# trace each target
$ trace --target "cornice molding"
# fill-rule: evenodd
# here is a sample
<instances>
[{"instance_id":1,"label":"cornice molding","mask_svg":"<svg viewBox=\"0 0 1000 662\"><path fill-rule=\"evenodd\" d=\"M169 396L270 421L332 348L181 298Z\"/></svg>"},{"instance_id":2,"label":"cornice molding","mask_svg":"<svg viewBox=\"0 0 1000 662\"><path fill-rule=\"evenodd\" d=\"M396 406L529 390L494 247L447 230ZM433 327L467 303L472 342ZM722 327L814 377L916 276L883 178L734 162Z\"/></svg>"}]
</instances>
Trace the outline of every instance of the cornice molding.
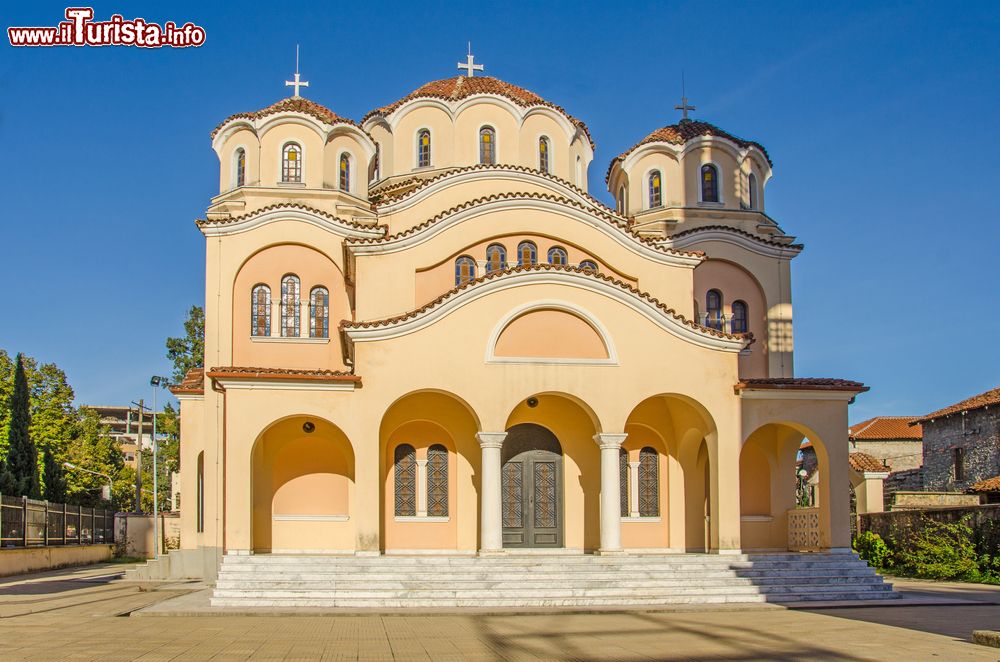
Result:
<instances>
[{"instance_id":1,"label":"cornice molding","mask_svg":"<svg viewBox=\"0 0 1000 662\"><path fill-rule=\"evenodd\" d=\"M384 237L387 229L383 226L365 226L307 206L290 203L269 206L241 216L219 220L206 220L200 219L195 223L206 237L235 235L253 230L272 223L290 220L303 222L345 238L376 239Z\"/></svg>"}]
</instances>

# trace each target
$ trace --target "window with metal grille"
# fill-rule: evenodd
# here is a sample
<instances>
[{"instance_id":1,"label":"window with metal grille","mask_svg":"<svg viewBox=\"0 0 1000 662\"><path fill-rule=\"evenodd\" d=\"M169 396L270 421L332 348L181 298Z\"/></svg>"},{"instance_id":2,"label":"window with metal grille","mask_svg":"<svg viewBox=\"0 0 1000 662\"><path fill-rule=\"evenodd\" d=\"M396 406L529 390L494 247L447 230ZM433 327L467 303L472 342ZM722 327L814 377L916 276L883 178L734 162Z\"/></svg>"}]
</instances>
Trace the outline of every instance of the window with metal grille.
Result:
<instances>
[{"instance_id":1,"label":"window with metal grille","mask_svg":"<svg viewBox=\"0 0 1000 662\"><path fill-rule=\"evenodd\" d=\"M302 167L301 158L302 154L301 147L296 143L286 143L282 150L282 177L281 181L285 183L300 183L302 175Z\"/></svg>"},{"instance_id":2,"label":"window with metal grille","mask_svg":"<svg viewBox=\"0 0 1000 662\"><path fill-rule=\"evenodd\" d=\"M476 263L471 257L465 256L457 258L455 265L455 283L457 287L476 278Z\"/></svg>"},{"instance_id":3,"label":"window with metal grille","mask_svg":"<svg viewBox=\"0 0 1000 662\"><path fill-rule=\"evenodd\" d=\"M494 129L490 127L484 127L480 129L479 137L480 149L480 164L496 164L496 137Z\"/></svg>"},{"instance_id":4,"label":"window with metal grille","mask_svg":"<svg viewBox=\"0 0 1000 662\"><path fill-rule=\"evenodd\" d=\"M396 516L416 516L416 455L414 447L408 444L401 444L394 450L394 512Z\"/></svg>"},{"instance_id":5,"label":"window with metal grille","mask_svg":"<svg viewBox=\"0 0 1000 662\"><path fill-rule=\"evenodd\" d=\"M431 165L431 138L429 130L424 129L418 132L417 145L417 167L427 167Z\"/></svg>"},{"instance_id":6,"label":"window with metal grille","mask_svg":"<svg viewBox=\"0 0 1000 662\"><path fill-rule=\"evenodd\" d=\"M486 251L487 264L486 265L486 272L489 273L502 270L506 268L506 254L505 247L500 244L491 244Z\"/></svg>"},{"instance_id":7,"label":"window with metal grille","mask_svg":"<svg viewBox=\"0 0 1000 662\"><path fill-rule=\"evenodd\" d=\"M626 518L629 514L629 501L628 478L629 471L628 460L628 453L624 448L619 448L619 480L620 502L620 515Z\"/></svg>"},{"instance_id":8,"label":"window with metal grille","mask_svg":"<svg viewBox=\"0 0 1000 662\"><path fill-rule=\"evenodd\" d=\"M703 202L719 202L719 184L718 179L719 177L717 168L711 164L704 164L701 169L702 199Z\"/></svg>"},{"instance_id":9,"label":"window with metal grille","mask_svg":"<svg viewBox=\"0 0 1000 662\"><path fill-rule=\"evenodd\" d=\"M660 171L656 170L651 172L648 179L649 183L649 208L651 209L659 207L662 205L662 179Z\"/></svg>"},{"instance_id":10,"label":"window with metal grille","mask_svg":"<svg viewBox=\"0 0 1000 662\"><path fill-rule=\"evenodd\" d=\"M327 289L323 287L314 287L310 293L310 337L317 338L325 338L329 337L329 294Z\"/></svg>"},{"instance_id":11,"label":"window with metal grille","mask_svg":"<svg viewBox=\"0 0 1000 662\"><path fill-rule=\"evenodd\" d=\"M658 461L658 452L650 447L643 447L640 452L638 472L639 517L654 517L659 516Z\"/></svg>"},{"instance_id":12,"label":"window with metal grille","mask_svg":"<svg viewBox=\"0 0 1000 662\"><path fill-rule=\"evenodd\" d=\"M439 444L430 446L427 453L427 515L434 517L443 517L448 515L448 451L444 446Z\"/></svg>"},{"instance_id":13,"label":"window with metal grille","mask_svg":"<svg viewBox=\"0 0 1000 662\"><path fill-rule=\"evenodd\" d=\"M519 243L518 248L518 264L522 266L536 265L537 261L537 249L534 243L529 241Z\"/></svg>"},{"instance_id":14,"label":"window with metal grille","mask_svg":"<svg viewBox=\"0 0 1000 662\"><path fill-rule=\"evenodd\" d=\"M550 142L548 138L542 135L539 139L538 149L539 151L539 170L545 173L550 173L550 166L549 168L550 161Z\"/></svg>"},{"instance_id":15,"label":"window with metal grille","mask_svg":"<svg viewBox=\"0 0 1000 662\"><path fill-rule=\"evenodd\" d=\"M267 285L259 284L253 288L251 299L251 335L265 337L270 336L271 328L271 294L270 289Z\"/></svg>"},{"instance_id":16,"label":"window with metal grille","mask_svg":"<svg viewBox=\"0 0 1000 662\"><path fill-rule=\"evenodd\" d=\"M292 274L288 274L282 278L281 285L281 337L298 337L300 333L300 327L299 310L300 282L298 277Z\"/></svg>"}]
</instances>

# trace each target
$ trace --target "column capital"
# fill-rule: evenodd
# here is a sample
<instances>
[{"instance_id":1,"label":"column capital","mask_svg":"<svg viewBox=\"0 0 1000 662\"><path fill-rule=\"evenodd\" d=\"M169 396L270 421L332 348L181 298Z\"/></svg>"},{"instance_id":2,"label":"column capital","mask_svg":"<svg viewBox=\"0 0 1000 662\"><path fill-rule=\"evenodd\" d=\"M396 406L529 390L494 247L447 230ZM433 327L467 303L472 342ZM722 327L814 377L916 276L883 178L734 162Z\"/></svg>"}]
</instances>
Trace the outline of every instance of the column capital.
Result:
<instances>
[{"instance_id":1,"label":"column capital","mask_svg":"<svg viewBox=\"0 0 1000 662\"><path fill-rule=\"evenodd\" d=\"M477 432L476 436L481 448L502 448L503 443L507 435L507 432Z\"/></svg>"},{"instance_id":2,"label":"column capital","mask_svg":"<svg viewBox=\"0 0 1000 662\"><path fill-rule=\"evenodd\" d=\"M598 433L593 436L593 440L602 450L609 449L618 450L627 437L627 433Z\"/></svg>"}]
</instances>

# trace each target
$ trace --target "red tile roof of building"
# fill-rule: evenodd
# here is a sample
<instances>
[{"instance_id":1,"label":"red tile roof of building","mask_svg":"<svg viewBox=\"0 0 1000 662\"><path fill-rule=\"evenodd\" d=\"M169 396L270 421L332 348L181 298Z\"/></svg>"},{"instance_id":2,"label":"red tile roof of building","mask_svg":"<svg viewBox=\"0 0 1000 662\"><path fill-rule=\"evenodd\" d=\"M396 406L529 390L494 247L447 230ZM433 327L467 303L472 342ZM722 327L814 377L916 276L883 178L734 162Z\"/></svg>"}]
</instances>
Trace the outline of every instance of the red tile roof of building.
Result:
<instances>
[{"instance_id":1,"label":"red tile roof of building","mask_svg":"<svg viewBox=\"0 0 1000 662\"><path fill-rule=\"evenodd\" d=\"M922 429L920 425L911 426L910 422L915 418L911 416L877 416L849 427L849 439L854 440L922 440Z\"/></svg>"},{"instance_id":2,"label":"red tile roof of building","mask_svg":"<svg viewBox=\"0 0 1000 662\"><path fill-rule=\"evenodd\" d=\"M306 114L328 124L349 124L353 126L358 126L354 121L340 116L324 106L301 97L290 97L281 100L265 108L251 112L237 113L226 118L209 134L213 139L222 128L231 121L238 119L259 119L267 116L284 112L296 112Z\"/></svg>"},{"instance_id":3,"label":"red tile roof of building","mask_svg":"<svg viewBox=\"0 0 1000 662\"><path fill-rule=\"evenodd\" d=\"M195 395L204 393L204 368L191 368L180 383L169 388L174 395L186 394Z\"/></svg>"},{"instance_id":4,"label":"red tile roof of building","mask_svg":"<svg viewBox=\"0 0 1000 662\"><path fill-rule=\"evenodd\" d=\"M747 389L776 389L799 390L820 390L865 392L870 389L862 383L845 379L823 378L751 378L740 380L735 387L736 392Z\"/></svg>"},{"instance_id":5,"label":"red tile roof of building","mask_svg":"<svg viewBox=\"0 0 1000 662\"><path fill-rule=\"evenodd\" d=\"M967 411L971 411L988 407L992 405L1000 405L1000 387L979 394L944 408L917 418L913 419L909 425L913 425Z\"/></svg>"},{"instance_id":6,"label":"red tile roof of building","mask_svg":"<svg viewBox=\"0 0 1000 662\"><path fill-rule=\"evenodd\" d=\"M421 98L434 98L449 101L458 101L479 94L489 94L507 98L519 106L526 108L537 106L543 106L558 111L584 132L593 148L594 144L589 131L585 123L569 114L561 107L545 100L534 92L490 76L470 77L462 75L455 77L429 82L421 86L409 94L395 102L372 110L362 118L362 124L373 116L388 116L408 101Z\"/></svg>"},{"instance_id":7,"label":"red tile roof of building","mask_svg":"<svg viewBox=\"0 0 1000 662\"><path fill-rule=\"evenodd\" d=\"M968 491L973 492L1000 492L1000 475L977 482L971 485Z\"/></svg>"},{"instance_id":8,"label":"red tile roof of building","mask_svg":"<svg viewBox=\"0 0 1000 662\"><path fill-rule=\"evenodd\" d=\"M877 459L871 455L861 452L854 452L849 454L849 464L854 470L859 472L882 473L887 473L891 470Z\"/></svg>"},{"instance_id":9,"label":"red tile roof of building","mask_svg":"<svg viewBox=\"0 0 1000 662\"><path fill-rule=\"evenodd\" d=\"M214 379L277 379L323 381L338 381L361 382L361 377L345 371L340 371L316 369L293 369L254 367L225 366L221 367L213 367L205 376Z\"/></svg>"},{"instance_id":10,"label":"red tile roof of building","mask_svg":"<svg viewBox=\"0 0 1000 662\"><path fill-rule=\"evenodd\" d=\"M707 122L695 120L683 120L675 124L666 126L654 131L612 160L606 173L605 182L609 181L611 171L616 163L622 162L629 154L645 144L656 142L663 142L676 145L682 145L697 138L711 136L725 138L742 148L755 147L763 153L769 164L773 164L765 148L758 142L741 139Z\"/></svg>"}]
</instances>

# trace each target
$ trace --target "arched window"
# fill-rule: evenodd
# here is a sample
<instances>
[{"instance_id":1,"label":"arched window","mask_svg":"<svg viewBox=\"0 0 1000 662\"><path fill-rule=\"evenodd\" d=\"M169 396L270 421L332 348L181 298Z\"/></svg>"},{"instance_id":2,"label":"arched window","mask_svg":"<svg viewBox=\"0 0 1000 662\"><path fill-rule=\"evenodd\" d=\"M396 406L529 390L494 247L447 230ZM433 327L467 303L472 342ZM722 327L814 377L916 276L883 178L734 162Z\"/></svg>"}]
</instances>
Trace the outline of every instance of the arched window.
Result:
<instances>
[{"instance_id":1,"label":"arched window","mask_svg":"<svg viewBox=\"0 0 1000 662\"><path fill-rule=\"evenodd\" d=\"M640 450L638 474L639 517L659 517L658 453L654 448L645 447Z\"/></svg>"},{"instance_id":2,"label":"arched window","mask_svg":"<svg viewBox=\"0 0 1000 662\"><path fill-rule=\"evenodd\" d=\"M748 200L750 209L757 209L757 179L754 173L750 173L748 176Z\"/></svg>"},{"instance_id":3,"label":"arched window","mask_svg":"<svg viewBox=\"0 0 1000 662\"><path fill-rule=\"evenodd\" d=\"M548 262L553 265L564 266L568 264L568 258L567 253L562 247L551 247L548 252Z\"/></svg>"},{"instance_id":4,"label":"arched window","mask_svg":"<svg viewBox=\"0 0 1000 662\"><path fill-rule=\"evenodd\" d=\"M482 127L479 132L480 160L480 164L496 164L496 139L495 130L490 127Z\"/></svg>"},{"instance_id":5,"label":"arched window","mask_svg":"<svg viewBox=\"0 0 1000 662\"><path fill-rule=\"evenodd\" d=\"M619 187L618 195L616 201L616 209L620 215L625 215L627 211L626 204L626 190L624 186Z\"/></svg>"},{"instance_id":6,"label":"arched window","mask_svg":"<svg viewBox=\"0 0 1000 662\"><path fill-rule=\"evenodd\" d=\"M537 262L537 250L535 244L530 241L523 241L518 246L518 266L526 266L535 265Z\"/></svg>"},{"instance_id":7,"label":"arched window","mask_svg":"<svg viewBox=\"0 0 1000 662\"><path fill-rule=\"evenodd\" d=\"M597 272L598 270L597 264L591 260L584 260L580 262L579 267L582 270L587 270Z\"/></svg>"},{"instance_id":8,"label":"arched window","mask_svg":"<svg viewBox=\"0 0 1000 662\"><path fill-rule=\"evenodd\" d=\"M457 259L455 265L455 285L459 286L476 278L476 263L471 257L463 256Z\"/></svg>"},{"instance_id":9,"label":"arched window","mask_svg":"<svg viewBox=\"0 0 1000 662\"><path fill-rule=\"evenodd\" d=\"M416 516L416 455L414 447L408 444L401 444L394 450L394 516Z\"/></svg>"},{"instance_id":10,"label":"arched window","mask_svg":"<svg viewBox=\"0 0 1000 662\"><path fill-rule=\"evenodd\" d=\"M491 244L486 251L486 257L487 261L486 268L486 273L490 273L506 269L507 265L506 260L506 254L505 247L500 244Z\"/></svg>"},{"instance_id":11,"label":"arched window","mask_svg":"<svg viewBox=\"0 0 1000 662\"><path fill-rule=\"evenodd\" d=\"M628 476L629 472L628 459L628 452L623 448L619 448L619 480L620 502L620 513L621 517L627 517L629 514L629 505Z\"/></svg>"},{"instance_id":12,"label":"arched window","mask_svg":"<svg viewBox=\"0 0 1000 662\"><path fill-rule=\"evenodd\" d=\"M707 312L706 326L713 329L721 330L722 326L722 295L718 290L712 289L707 292L706 297L706 314Z\"/></svg>"},{"instance_id":13,"label":"arched window","mask_svg":"<svg viewBox=\"0 0 1000 662\"><path fill-rule=\"evenodd\" d=\"M327 289L323 287L314 287L310 293L310 337L317 338L329 338L329 294Z\"/></svg>"},{"instance_id":14,"label":"arched window","mask_svg":"<svg viewBox=\"0 0 1000 662\"><path fill-rule=\"evenodd\" d=\"M583 188L583 171L582 160L580 156L577 156L575 164L576 178L576 185Z\"/></svg>"},{"instance_id":15,"label":"arched window","mask_svg":"<svg viewBox=\"0 0 1000 662\"><path fill-rule=\"evenodd\" d=\"M350 192L351 170L350 156L346 153L341 153L339 161L339 186L340 190Z\"/></svg>"},{"instance_id":16,"label":"arched window","mask_svg":"<svg viewBox=\"0 0 1000 662\"><path fill-rule=\"evenodd\" d=\"M378 181L381 177L381 148L380 143L376 143L375 148L375 154L372 166L372 181Z\"/></svg>"},{"instance_id":17,"label":"arched window","mask_svg":"<svg viewBox=\"0 0 1000 662\"><path fill-rule=\"evenodd\" d=\"M424 129L418 132L417 143L417 167L427 167L431 165L431 138L429 130Z\"/></svg>"},{"instance_id":18,"label":"arched window","mask_svg":"<svg viewBox=\"0 0 1000 662\"><path fill-rule=\"evenodd\" d=\"M204 451L199 453L197 460L196 487L196 532L204 532L205 511L204 507L205 499L204 460Z\"/></svg>"},{"instance_id":19,"label":"arched window","mask_svg":"<svg viewBox=\"0 0 1000 662\"><path fill-rule=\"evenodd\" d=\"M299 304L300 282L297 276L289 274L282 278L281 285L281 337L300 337Z\"/></svg>"},{"instance_id":20,"label":"arched window","mask_svg":"<svg viewBox=\"0 0 1000 662\"><path fill-rule=\"evenodd\" d=\"M302 176L302 152L300 146L296 143L291 142L285 144L282 150L282 174L281 181L284 183L300 183Z\"/></svg>"},{"instance_id":21,"label":"arched window","mask_svg":"<svg viewBox=\"0 0 1000 662\"><path fill-rule=\"evenodd\" d=\"M539 170L545 173L550 173L550 142L548 138L544 136L539 138L538 146L539 154Z\"/></svg>"},{"instance_id":22,"label":"arched window","mask_svg":"<svg viewBox=\"0 0 1000 662\"><path fill-rule=\"evenodd\" d=\"M448 451L443 445L437 444L430 447L427 453L427 515L433 517L448 517Z\"/></svg>"},{"instance_id":23,"label":"arched window","mask_svg":"<svg viewBox=\"0 0 1000 662\"><path fill-rule=\"evenodd\" d=\"M719 193L718 170L713 164L704 164L701 169L702 202L719 202Z\"/></svg>"},{"instance_id":24,"label":"arched window","mask_svg":"<svg viewBox=\"0 0 1000 662\"><path fill-rule=\"evenodd\" d=\"M746 303L741 300L733 301L732 308L732 333L736 334L748 332L748 308Z\"/></svg>"},{"instance_id":25,"label":"arched window","mask_svg":"<svg viewBox=\"0 0 1000 662\"><path fill-rule=\"evenodd\" d=\"M655 170L650 173L648 178L649 190L649 208L652 209L662 206L662 178L659 170Z\"/></svg>"},{"instance_id":26,"label":"arched window","mask_svg":"<svg viewBox=\"0 0 1000 662\"><path fill-rule=\"evenodd\" d=\"M245 185L245 177L246 155L245 151L242 147L236 150L234 162L235 174L235 187L241 187Z\"/></svg>"},{"instance_id":27,"label":"arched window","mask_svg":"<svg viewBox=\"0 0 1000 662\"><path fill-rule=\"evenodd\" d=\"M253 288L251 299L251 336L269 337L271 333L271 294L270 289L267 285L259 284Z\"/></svg>"}]
</instances>

